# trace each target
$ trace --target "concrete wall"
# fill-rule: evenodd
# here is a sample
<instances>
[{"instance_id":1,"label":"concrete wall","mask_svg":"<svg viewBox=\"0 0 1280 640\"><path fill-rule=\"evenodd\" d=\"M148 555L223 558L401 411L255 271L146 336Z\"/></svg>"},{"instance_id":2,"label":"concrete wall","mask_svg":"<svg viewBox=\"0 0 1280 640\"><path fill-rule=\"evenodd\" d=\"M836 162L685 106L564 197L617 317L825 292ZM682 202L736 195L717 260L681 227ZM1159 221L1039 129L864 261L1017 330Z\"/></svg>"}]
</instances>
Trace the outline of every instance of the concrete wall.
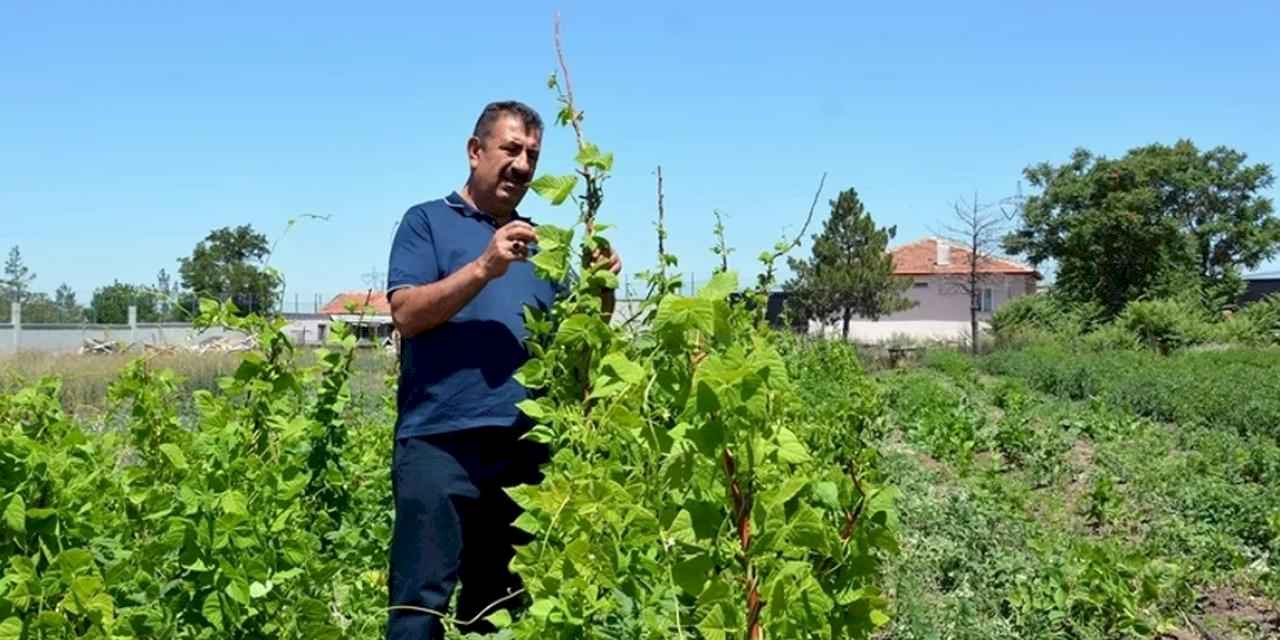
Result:
<instances>
[{"instance_id":1,"label":"concrete wall","mask_svg":"<svg viewBox=\"0 0 1280 640\"><path fill-rule=\"evenodd\" d=\"M944 342L962 344L967 344L969 338L970 328L968 321L892 320L879 321L855 320L850 322L849 333L849 340L856 343L871 345L897 341L910 342ZM828 338L837 339L841 338L841 326L837 324L824 324L810 321L809 330L810 335L821 335ZM988 326L980 321L980 331L986 331Z\"/></svg>"},{"instance_id":2,"label":"concrete wall","mask_svg":"<svg viewBox=\"0 0 1280 640\"><path fill-rule=\"evenodd\" d=\"M185 346L194 345L206 339L228 335L242 336L216 327L199 333L189 324L167 324L139 324L133 330L127 325L57 325L23 324L19 333L10 325L0 325L0 354L31 351L58 353L77 352L87 338L108 341L118 341L141 350L143 345L172 345Z\"/></svg>"}]
</instances>

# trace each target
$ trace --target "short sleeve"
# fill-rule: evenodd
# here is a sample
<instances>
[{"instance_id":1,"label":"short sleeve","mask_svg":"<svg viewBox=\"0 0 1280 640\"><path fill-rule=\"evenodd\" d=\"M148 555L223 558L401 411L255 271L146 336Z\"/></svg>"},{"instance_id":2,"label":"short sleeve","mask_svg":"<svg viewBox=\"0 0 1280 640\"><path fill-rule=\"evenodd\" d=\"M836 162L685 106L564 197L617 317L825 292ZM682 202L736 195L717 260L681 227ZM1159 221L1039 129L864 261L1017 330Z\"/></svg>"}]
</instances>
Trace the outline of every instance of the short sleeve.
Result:
<instances>
[{"instance_id":1,"label":"short sleeve","mask_svg":"<svg viewBox=\"0 0 1280 640\"><path fill-rule=\"evenodd\" d=\"M388 300L394 290L436 282L440 276L434 240L427 216L418 206L407 211L397 229L392 243L389 260L387 291Z\"/></svg>"}]
</instances>

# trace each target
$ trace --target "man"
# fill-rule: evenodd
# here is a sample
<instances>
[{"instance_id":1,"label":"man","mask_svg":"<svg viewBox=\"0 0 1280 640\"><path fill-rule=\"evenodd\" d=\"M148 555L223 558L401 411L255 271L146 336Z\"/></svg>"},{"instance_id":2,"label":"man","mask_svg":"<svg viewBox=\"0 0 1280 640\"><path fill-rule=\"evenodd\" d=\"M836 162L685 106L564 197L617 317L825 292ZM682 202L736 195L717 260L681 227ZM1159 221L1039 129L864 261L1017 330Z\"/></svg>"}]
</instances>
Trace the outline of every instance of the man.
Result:
<instances>
[{"instance_id":1,"label":"man","mask_svg":"<svg viewBox=\"0 0 1280 640\"><path fill-rule=\"evenodd\" d=\"M514 101L491 103L484 109L466 146L471 171L464 186L447 197L411 207L399 225L390 253L388 291L393 320L402 337L397 419L392 474L395 515L390 557L388 638L396 640L443 638L439 615L446 612L454 586L462 582L455 619L465 623L520 589L519 581L508 569L515 545L527 542L512 524L520 510L502 488L540 480L539 465L548 459L545 448L519 438L532 425L515 407L527 392L512 376L526 359L523 307L548 308L560 290L560 284L539 280L527 258L538 237L533 223L516 212L535 172L543 127L539 115L526 105ZM622 265L613 252L598 257L616 274ZM611 291L604 300L606 309L612 306ZM465 630L486 631L479 624Z\"/></svg>"}]
</instances>

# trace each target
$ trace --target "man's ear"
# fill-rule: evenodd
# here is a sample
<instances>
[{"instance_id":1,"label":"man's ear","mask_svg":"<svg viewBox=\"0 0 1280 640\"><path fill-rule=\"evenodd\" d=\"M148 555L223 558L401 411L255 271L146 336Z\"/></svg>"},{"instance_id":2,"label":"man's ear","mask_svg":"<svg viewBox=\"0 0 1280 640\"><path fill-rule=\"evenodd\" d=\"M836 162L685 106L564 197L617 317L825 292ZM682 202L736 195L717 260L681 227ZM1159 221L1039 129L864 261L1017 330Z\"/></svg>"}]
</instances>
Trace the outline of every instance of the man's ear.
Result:
<instances>
[{"instance_id":1,"label":"man's ear","mask_svg":"<svg viewBox=\"0 0 1280 640\"><path fill-rule=\"evenodd\" d=\"M479 161L479 155L483 147L482 143L477 137L473 136L468 139L467 146L467 153L470 167L473 169L477 168Z\"/></svg>"}]
</instances>

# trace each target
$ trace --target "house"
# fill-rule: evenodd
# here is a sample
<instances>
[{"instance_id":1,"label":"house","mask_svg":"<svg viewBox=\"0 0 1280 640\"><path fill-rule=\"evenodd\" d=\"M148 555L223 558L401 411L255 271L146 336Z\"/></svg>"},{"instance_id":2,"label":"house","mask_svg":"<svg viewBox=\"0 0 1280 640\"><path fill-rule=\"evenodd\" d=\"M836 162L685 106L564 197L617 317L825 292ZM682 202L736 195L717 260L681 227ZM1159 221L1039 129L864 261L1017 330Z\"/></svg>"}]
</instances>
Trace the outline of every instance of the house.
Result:
<instances>
[{"instance_id":1,"label":"house","mask_svg":"<svg viewBox=\"0 0 1280 640\"><path fill-rule=\"evenodd\" d=\"M913 308L881 319L888 321L970 321L970 302L966 288L970 271L971 252L967 248L934 238L926 238L891 250L895 276L911 279L913 284L905 295L917 303ZM980 320L989 320L993 311L1014 298L1035 293L1041 275L1031 267L1008 260L992 257L978 259Z\"/></svg>"},{"instance_id":2,"label":"house","mask_svg":"<svg viewBox=\"0 0 1280 640\"><path fill-rule=\"evenodd\" d=\"M385 291L379 290L365 290L340 293L321 309L320 313L327 315L330 321L341 321L351 326L358 340L371 342L386 346L393 345L396 341L390 306Z\"/></svg>"},{"instance_id":3,"label":"house","mask_svg":"<svg viewBox=\"0 0 1280 640\"><path fill-rule=\"evenodd\" d=\"M328 315L321 313L291 312L282 312L281 314L288 323L284 329L296 346L322 345L325 340L329 323L331 322Z\"/></svg>"},{"instance_id":4,"label":"house","mask_svg":"<svg viewBox=\"0 0 1280 640\"><path fill-rule=\"evenodd\" d=\"M873 320L862 318L850 322L849 339L861 343L877 343L895 340L921 340L966 341L970 332L970 300L966 290L970 267L970 251L961 245L930 237L891 249L896 277L911 280L912 286L903 294L915 303L912 308ZM1013 298L1036 293L1042 275L1032 267L1002 258L979 258L979 322L989 321L993 312ZM809 322L808 332L839 338L841 330L839 323L823 323Z\"/></svg>"}]
</instances>

